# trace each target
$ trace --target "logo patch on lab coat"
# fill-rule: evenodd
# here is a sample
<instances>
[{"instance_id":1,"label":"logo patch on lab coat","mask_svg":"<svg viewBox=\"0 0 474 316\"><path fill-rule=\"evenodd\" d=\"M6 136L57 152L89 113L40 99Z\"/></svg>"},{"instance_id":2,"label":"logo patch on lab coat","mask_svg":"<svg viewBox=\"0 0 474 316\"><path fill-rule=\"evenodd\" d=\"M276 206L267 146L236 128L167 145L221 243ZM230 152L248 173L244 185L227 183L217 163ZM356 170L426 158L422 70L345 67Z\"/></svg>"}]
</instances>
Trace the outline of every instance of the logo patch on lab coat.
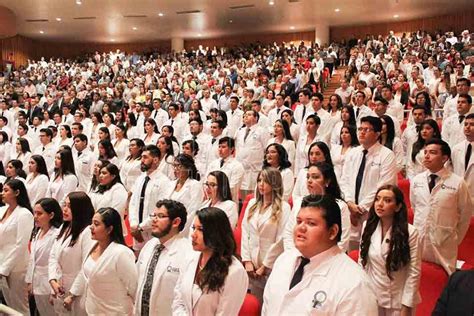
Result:
<instances>
[{"instance_id":1,"label":"logo patch on lab coat","mask_svg":"<svg viewBox=\"0 0 474 316\"><path fill-rule=\"evenodd\" d=\"M173 267L170 265L167 267L167 272L179 273L179 268Z\"/></svg>"},{"instance_id":2,"label":"logo patch on lab coat","mask_svg":"<svg viewBox=\"0 0 474 316\"><path fill-rule=\"evenodd\" d=\"M312 307L316 309L320 309L327 298L327 295L325 291L318 291L314 294L312 302Z\"/></svg>"}]
</instances>

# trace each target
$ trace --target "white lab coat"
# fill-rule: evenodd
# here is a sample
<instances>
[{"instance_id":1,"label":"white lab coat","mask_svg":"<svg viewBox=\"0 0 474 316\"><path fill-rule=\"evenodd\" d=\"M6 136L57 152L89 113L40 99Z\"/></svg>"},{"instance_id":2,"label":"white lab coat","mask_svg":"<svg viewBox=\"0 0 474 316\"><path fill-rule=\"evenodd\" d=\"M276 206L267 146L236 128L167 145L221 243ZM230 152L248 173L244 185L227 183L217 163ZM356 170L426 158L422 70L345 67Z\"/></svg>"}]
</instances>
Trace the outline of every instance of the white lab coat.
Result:
<instances>
[{"instance_id":1,"label":"white lab coat","mask_svg":"<svg viewBox=\"0 0 474 316\"><path fill-rule=\"evenodd\" d=\"M392 227L387 231L383 241L382 238L382 229L381 222L379 222L376 229L372 234L367 263L365 269L377 297L378 306L385 309L391 309L400 310L403 305L415 309L416 305L421 301L419 290L419 286L421 273L421 249L419 246L419 236L415 226L408 224L410 255L410 262L405 266L396 271L391 273L392 279L388 277L386 269L386 261L389 250L389 243L392 233ZM361 263L360 257L358 262Z\"/></svg>"},{"instance_id":2,"label":"white lab coat","mask_svg":"<svg viewBox=\"0 0 474 316\"><path fill-rule=\"evenodd\" d=\"M132 251L124 245L112 242L95 262L89 276L84 271L84 264L90 254L84 259L82 271L78 274L80 286L85 300L85 308L88 315L131 315L133 310L134 297L137 287L137 273L135 265L135 257Z\"/></svg>"},{"instance_id":3,"label":"white lab coat","mask_svg":"<svg viewBox=\"0 0 474 316\"><path fill-rule=\"evenodd\" d=\"M160 163L158 167L158 171L162 173L164 175L169 179L175 179L173 167L174 160L174 156L171 156L171 155L161 159ZM175 155L179 154L178 153L177 154L175 150ZM174 141L173 144L174 146Z\"/></svg>"},{"instance_id":4,"label":"white lab coat","mask_svg":"<svg viewBox=\"0 0 474 316\"><path fill-rule=\"evenodd\" d=\"M295 248L293 235L296 223L297 216L301 208L302 198L298 198L293 200L293 207L284 231L282 236L284 244L284 249L287 250ZM350 216L350 212L346 203L342 200L336 199L336 201L341 211L341 231L341 239L338 243L338 245L344 252L349 250L350 232L351 227Z\"/></svg>"},{"instance_id":5,"label":"white lab coat","mask_svg":"<svg viewBox=\"0 0 474 316\"><path fill-rule=\"evenodd\" d=\"M153 283L150 295L150 315L172 315L172 304L174 297L174 290L179 276L186 268L194 252L191 246L191 242L186 238L176 236L164 243L165 248L162 250L153 275ZM147 242L141 251L136 264L138 275L138 287L136 291L134 313L136 315L141 315L143 288L147 277L148 268L154 252L155 247L160 243L159 238L153 238Z\"/></svg>"},{"instance_id":6,"label":"white lab coat","mask_svg":"<svg viewBox=\"0 0 474 316\"><path fill-rule=\"evenodd\" d=\"M158 133L154 133L153 131L153 133L150 137L146 137L148 136L147 134L143 134L141 138L144 141L145 145L156 145L159 138L160 138L160 134Z\"/></svg>"},{"instance_id":7,"label":"white lab coat","mask_svg":"<svg viewBox=\"0 0 474 316\"><path fill-rule=\"evenodd\" d=\"M345 161L345 158L350 151L356 147L349 147L343 155L342 152L342 145L340 145L332 144L330 152L332 161L334 166L334 171L338 182L340 181L342 177L342 173Z\"/></svg>"},{"instance_id":8,"label":"white lab coat","mask_svg":"<svg viewBox=\"0 0 474 316\"><path fill-rule=\"evenodd\" d=\"M308 168L304 167L306 168L303 168L299 171L295 181L294 190L293 188L292 197L293 201L298 200L296 199L301 199L305 196L309 194L307 187L306 180L307 175L308 171Z\"/></svg>"},{"instance_id":9,"label":"white lab coat","mask_svg":"<svg viewBox=\"0 0 474 316\"><path fill-rule=\"evenodd\" d=\"M75 175L71 174L67 174L62 177L60 176L55 179L54 175L50 180L47 191L46 196L56 199L62 207L65 205L65 200L68 194L72 192L77 190L78 184L78 179Z\"/></svg>"},{"instance_id":10,"label":"white lab coat","mask_svg":"<svg viewBox=\"0 0 474 316\"><path fill-rule=\"evenodd\" d=\"M288 155L288 159L292 164L292 169L294 168L294 164L296 152L296 146L295 141L287 139L284 138L281 144L285 149ZM274 143L278 143L274 137L268 141L267 146Z\"/></svg>"},{"instance_id":11,"label":"white lab coat","mask_svg":"<svg viewBox=\"0 0 474 316\"><path fill-rule=\"evenodd\" d=\"M223 286L220 291L215 291L207 293L202 291L198 288L193 290L193 287L198 287L194 283L195 275L199 261L200 253L196 253L190 262L179 276L175 289L172 307L173 315L177 316L198 315L233 316L238 314L247 292L248 286L248 277L244 268L237 258L233 257L231 264ZM199 292L199 298L193 299L193 291Z\"/></svg>"},{"instance_id":12,"label":"white lab coat","mask_svg":"<svg viewBox=\"0 0 474 316\"><path fill-rule=\"evenodd\" d=\"M471 198L474 204L474 141L472 144L473 149L469 163L466 169L465 167L465 159L467 148L469 143L466 139L464 141L456 145L452 150L451 160L453 168L454 173L464 178L467 184L470 194ZM472 214L474 216L474 208Z\"/></svg>"},{"instance_id":13,"label":"white lab coat","mask_svg":"<svg viewBox=\"0 0 474 316\"><path fill-rule=\"evenodd\" d=\"M128 192L132 192L133 186L136 182L137 178L141 175L142 171L141 170L141 159L133 159L129 160L124 160L121 166L120 172L120 176L121 180Z\"/></svg>"},{"instance_id":14,"label":"white lab coat","mask_svg":"<svg viewBox=\"0 0 474 316\"><path fill-rule=\"evenodd\" d=\"M211 141L212 137L208 135L201 132L197 136L195 141L198 145L199 149L197 154L194 158L195 164L201 176L203 176L206 174L207 170L208 153L206 149L206 148ZM193 140L192 135L190 135L184 139L183 142L189 140Z\"/></svg>"},{"instance_id":15,"label":"white lab coat","mask_svg":"<svg viewBox=\"0 0 474 316\"><path fill-rule=\"evenodd\" d=\"M228 131L228 135L233 138L234 138L236 133L238 130L242 125L243 116L244 112L240 109L237 108L236 110L228 110L226 113L228 125L227 126Z\"/></svg>"},{"instance_id":16,"label":"white lab coat","mask_svg":"<svg viewBox=\"0 0 474 316\"><path fill-rule=\"evenodd\" d=\"M443 140L447 142L451 148L452 148L459 143L462 142L466 139L463 133L463 123L459 123L459 115L456 113L446 119L443 123L441 134Z\"/></svg>"},{"instance_id":17,"label":"white lab coat","mask_svg":"<svg viewBox=\"0 0 474 316\"><path fill-rule=\"evenodd\" d=\"M276 223L272 218L272 204L262 213L257 209L249 220L249 212L252 206L256 204L256 199L254 198L249 201L246 210L245 217L242 223L242 234L241 251L242 261L251 261L256 267L260 267L262 264L271 269L273 264L278 256L282 253L283 249L280 242L282 238L284 230L290 215L290 207L288 203L282 201L282 207L279 220Z\"/></svg>"},{"instance_id":18,"label":"white lab coat","mask_svg":"<svg viewBox=\"0 0 474 316\"><path fill-rule=\"evenodd\" d=\"M92 179L92 174L93 166L96 160L94 154L88 149L84 149L79 157L76 150L74 154L73 153L74 159L75 169L76 175L78 179L79 184L78 185L78 190L85 191L83 192L88 192L90 188Z\"/></svg>"},{"instance_id":19,"label":"white lab coat","mask_svg":"<svg viewBox=\"0 0 474 316\"><path fill-rule=\"evenodd\" d=\"M239 161L232 157L228 157L224 162L223 166L221 168L220 165L221 159L216 159L210 163L207 169L208 174L213 171L221 171L225 173L229 181L229 185L231 190L233 200L238 204L238 196L242 181L245 171L243 165Z\"/></svg>"},{"instance_id":20,"label":"white lab coat","mask_svg":"<svg viewBox=\"0 0 474 316\"><path fill-rule=\"evenodd\" d=\"M123 162L129 154L129 145L130 141L126 138L123 138L123 139L119 141L116 139L114 141L113 146L114 144L114 149L120 162L120 166L119 167L121 166ZM152 144L156 144L156 141L155 143Z\"/></svg>"},{"instance_id":21,"label":"white lab coat","mask_svg":"<svg viewBox=\"0 0 474 316\"><path fill-rule=\"evenodd\" d=\"M120 215L122 222L122 228L125 236L127 232L125 225L124 219L126 206L127 206L128 194L123 184L119 183L115 183L111 188L103 193L94 192L89 194L93 206L96 211L102 208L106 207L110 207L116 210Z\"/></svg>"},{"instance_id":22,"label":"white lab coat","mask_svg":"<svg viewBox=\"0 0 474 316\"><path fill-rule=\"evenodd\" d=\"M50 177L53 176L54 166L54 161L57 150L56 146L52 141L45 146L41 144L34 150L34 154L40 155L44 158L47 168Z\"/></svg>"},{"instance_id":23,"label":"white lab coat","mask_svg":"<svg viewBox=\"0 0 474 316\"><path fill-rule=\"evenodd\" d=\"M49 183L49 180L47 176L43 174L38 174L35 178L31 172L26 179L26 187L28 194L29 199L31 204L33 205L39 200L46 197L48 187Z\"/></svg>"},{"instance_id":24,"label":"white lab coat","mask_svg":"<svg viewBox=\"0 0 474 316\"><path fill-rule=\"evenodd\" d=\"M257 177L258 173L261 169L264 156L264 150L268 142L269 136L267 130L255 124L254 126L250 127L250 131L245 141L246 128L240 128L236 134L236 158L243 166L246 172L243 177L241 187L242 190L251 190L255 189Z\"/></svg>"},{"instance_id":25,"label":"white lab coat","mask_svg":"<svg viewBox=\"0 0 474 316\"><path fill-rule=\"evenodd\" d=\"M309 263L306 267L301 281L289 290L290 283L299 264L300 253L296 250L285 251L276 261L265 288L262 316L287 315L377 315L377 304L375 295L363 270L336 246L333 247L311 258Z\"/></svg>"},{"instance_id":26,"label":"white lab coat","mask_svg":"<svg viewBox=\"0 0 474 316\"><path fill-rule=\"evenodd\" d=\"M410 192L410 198L414 214L414 225L418 230L422 247L422 260L433 262L442 266L446 270L448 274L452 274L455 270L458 250L458 246L462 241L469 227L473 206L465 181L459 176L444 168L437 172L438 178L437 183L430 194L428 186L430 171L428 170L416 176L413 180Z\"/></svg>"},{"instance_id":27,"label":"white lab coat","mask_svg":"<svg viewBox=\"0 0 474 316\"><path fill-rule=\"evenodd\" d=\"M301 169L305 168L308 164L308 153L310 146L314 143L318 141L322 141L322 139L318 133L313 140L312 139L311 143L307 143L308 138L308 134L307 133L304 135L300 135L297 145L295 158L294 173L297 174L299 173Z\"/></svg>"},{"instance_id":28,"label":"white lab coat","mask_svg":"<svg viewBox=\"0 0 474 316\"><path fill-rule=\"evenodd\" d=\"M238 219L238 205L232 200L228 200L224 201L220 201L218 202L214 205L212 207L218 208L225 212L229 220L232 229L234 229L236 226ZM211 206L211 200L207 200L203 202L203 204L197 209L200 209Z\"/></svg>"}]
</instances>

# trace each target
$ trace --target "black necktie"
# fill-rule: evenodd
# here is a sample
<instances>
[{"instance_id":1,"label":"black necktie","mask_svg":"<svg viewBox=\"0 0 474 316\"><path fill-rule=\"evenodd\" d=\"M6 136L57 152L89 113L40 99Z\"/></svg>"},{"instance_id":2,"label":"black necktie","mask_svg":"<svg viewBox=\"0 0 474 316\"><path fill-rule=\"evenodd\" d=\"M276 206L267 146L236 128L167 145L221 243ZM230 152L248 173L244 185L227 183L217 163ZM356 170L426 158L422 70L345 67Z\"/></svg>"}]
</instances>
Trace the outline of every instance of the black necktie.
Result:
<instances>
[{"instance_id":1,"label":"black necktie","mask_svg":"<svg viewBox=\"0 0 474 316\"><path fill-rule=\"evenodd\" d=\"M146 189L148 183L150 179L151 178L147 175L145 178L140 195L139 210L139 223L141 223L143 219L144 202Z\"/></svg>"},{"instance_id":2,"label":"black necktie","mask_svg":"<svg viewBox=\"0 0 474 316\"><path fill-rule=\"evenodd\" d=\"M289 289L291 289L297 284L301 281L304 273L304 268L310 261L310 260L304 257L300 257L301 259L301 261L291 281Z\"/></svg>"},{"instance_id":3,"label":"black necktie","mask_svg":"<svg viewBox=\"0 0 474 316\"><path fill-rule=\"evenodd\" d=\"M435 186L437 177L439 177L435 174L432 174L430 175L429 190L431 194L432 190Z\"/></svg>"},{"instance_id":4,"label":"black necktie","mask_svg":"<svg viewBox=\"0 0 474 316\"><path fill-rule=\"evenodd\" d=\"M174 119L171 119L171 125L173 126L174 123Z\"/></svg>"},{"instance_id":5,"label":"black necktie","mask_svg":"<svg viewBox=\"0 0 474 316\"><path fill-rule=\"evenodd\" d=\"M212 145L216 142L216 138L212 138L211 143Z\"/></svg>"},{"instance_id":6,"label":"black necktie","mask_svg":"<svg viewBox=\"0 0 474 316\"><path fill-rule=\"evenodd\" d=\"M462 123L465 118L465 115L460 115L459 118L459 123Z\"/></svg>"},{"instance_id":7,"label":"black necktie","mask_svg":"<svg viewBox=\"0 0 474 316\"><path fill-rule=\"evenodd\" d=\"M472 144L468 144L465 157L465 171L466 171L469 164L472 152Z\"/></svg>"},{"instance_id":8,"label":"black necktie","mask_svg":"<svg viewBox=\"0 0 474 316\"><path fill-rule=\"evenodd\" d=\"M250 127L249 129L247 126L246 131L244 138L244 142L245 142L250 132Z\"/></svg>"},{"instance_id":9,"label":"black necktie","mask_svg":"<svg viewBox=\"0 0 474 316\"><path fill-rule=\"evenodd\" d=\"M415 129L416 127L416 132L419 133L421 129L421 125L416 125Z\"/></svg>"},{"instance_id":10,"label":"black necktie","mask_svg":"<svg viewBox=\"0 0 474 316\"><path fill-rule=\"evenodd\" d=\"M148 267L146 278L143 288L142 294L141 309L141 315L146 316L150 315L149 314L150 302L151 292L153 284L155 270L157 263L162 251L165 247L161 244L160 244L155 247L154 252Z\"/></svg>"},{"instance_id":11,"label":"black necktie","mask_svg":"<svg viewBox=\"0 0 474 316\"><path fill-rule=\"evenodd\" d=\"M79 158L82 154L82 152L78 152L78 156Z\"/></svg>"},{"instance_id":12,"label":"black necktie","mask_svg":"<svg viewBox=\"0 0 474 316\"><path fill-rule=\"evenodd\" d=\"M368 152L365 148L363 151L363 155L362 159L358 172L356 179L355 198L356 204L360 203L359 202L359 195L363 178L366 162L366 156Z\"/></svg>"},{"instance_id":13,"label":"black necktie","mask_svg":"<svg viewBox=\"0 0 474 316\"><path fill-rule=\"evenodd\" d=\"M158 112L159 111L155 110L154 119L156 119L156 117Z\"/></svg>"},{"instance_id":14,"label":"black necktie","mask_svg":"<svg viewBox=\"0 0 474 316\"><path fill-rule=\"evenodd\" d=\"M280 112L280 108L277 108L277 116Z\"/></svg>"},{"instance_id":15,"label":"black necktie","mask_svg":"<svg viewBox=\"0 0 474 316\"><path fill-rule=\"evenodd\" d=\"M359 116L360 111L360 107L357 107L356 114L356 118L360 117Z\"/></svg>"},{"instance_id":16,"label":"black necktie","mask_svg":"<svg viewBox=\"0 0 474 316\"><path fill-rule=\"evenodd\" d=\"M220 168L222 168L225 162L224 159L221 159L220 162Z\"/></svg>"}]
</instances>

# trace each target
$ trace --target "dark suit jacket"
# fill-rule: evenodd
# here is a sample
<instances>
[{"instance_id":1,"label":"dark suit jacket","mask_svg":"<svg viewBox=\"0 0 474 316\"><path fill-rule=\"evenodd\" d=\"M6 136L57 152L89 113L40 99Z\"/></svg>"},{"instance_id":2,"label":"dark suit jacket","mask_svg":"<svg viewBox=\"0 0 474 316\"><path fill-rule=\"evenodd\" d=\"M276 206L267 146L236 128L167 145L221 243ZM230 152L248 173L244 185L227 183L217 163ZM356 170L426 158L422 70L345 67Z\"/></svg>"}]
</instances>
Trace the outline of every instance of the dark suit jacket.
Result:
<instances>
[{"instance_id":1,"label":"dark suit jacket","mask_svg":"<svg viewBox=\"0 0 474 316\"><path fill-rule=\"evenodd\" d=\"M33 108L35 109L31 109L31 107L27 112L27 113L29 124L32 124L32 119L35 115L36 116L42 117L42 111L43 109L38 105Z\"/></svg>"},{"instance_id":2,"label":"dark suit jacket","mask_svg":"<svg viewBox=\"0 0 474 316\"><path fill-rule=\"evenodd\" d=\"M461 316L474 315L474 270L469 270L467 271L458 271L452 274L435 307L432 314L434 316L448 315L451 316Z\"/></svg>"}]
</instances>

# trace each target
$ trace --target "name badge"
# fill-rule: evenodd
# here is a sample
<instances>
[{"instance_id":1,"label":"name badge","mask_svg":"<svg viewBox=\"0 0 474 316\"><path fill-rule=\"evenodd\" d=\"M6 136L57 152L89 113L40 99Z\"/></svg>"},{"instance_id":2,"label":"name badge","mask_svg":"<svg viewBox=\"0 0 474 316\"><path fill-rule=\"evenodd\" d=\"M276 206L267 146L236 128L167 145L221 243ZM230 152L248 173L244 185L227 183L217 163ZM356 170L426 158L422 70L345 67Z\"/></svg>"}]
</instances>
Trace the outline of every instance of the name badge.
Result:
<instances>
[{"instance_id":1,"label":"name badge","mask_svg":"<svg viewBox=\"0 0 474 316\"><path fill-rule=\"evenodd\" d=\"M170 265L167 267L167 272L178 273L179 273L179 268L173 267Z\"/></svg>"}]
</instances>

